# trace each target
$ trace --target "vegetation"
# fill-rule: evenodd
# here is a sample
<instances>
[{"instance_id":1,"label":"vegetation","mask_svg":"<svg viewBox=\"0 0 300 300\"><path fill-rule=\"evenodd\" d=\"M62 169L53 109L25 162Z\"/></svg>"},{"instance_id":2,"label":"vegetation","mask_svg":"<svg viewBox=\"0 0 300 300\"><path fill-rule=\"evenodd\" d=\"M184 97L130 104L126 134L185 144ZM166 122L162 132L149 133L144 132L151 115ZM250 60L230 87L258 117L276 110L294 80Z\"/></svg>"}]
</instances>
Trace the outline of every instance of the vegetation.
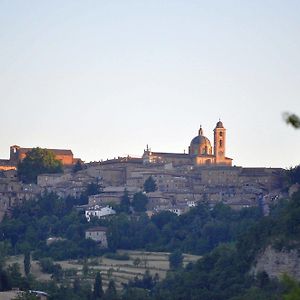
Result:
<instances>
[{"instance_id":1,"label":"vegetation","mask_svg":"<svg viewBox=\"0 0 300 300\"><path fill-rule=\"evenodd\" d=\"M260 211L255 208L250 208L239 211L235 211L222 204L218 204L212 210L207 204L200 204L195 208L191 209L190 212L180 216L170 212L165 211L155 215L150 220L146 214L141 214L137 217L124 214L120 214L114 217L108 225L108 240L109 246L112 251L116 249L145 249L149 251L162 251L171 252L177 249L183 252L201 255L208 252L221 243L235 241L237 236L257 222L261 217Z\"/></svg>"},{"instance_id":2,"label":"vegetation","mask_svg":"<svg viewBox=\"0 0 300 300\"><path fill-rule=\"evenodd\" d=\"M181 268L183 264L183 256L181 251L180 250L176 250L169 255L169 259L170 269L174 269Z\"/></svg>"},{"instance_id":3,"label":"vegetation","mask_svg":"<svg viewBox=\"0 0 300 300\"><path fill-rule=\"evenodd\" d=\"M31 261L30 255L30 251L26 250L24 256L24 271L26 276L29 276L31 266L30 259Z\"/></svg>"},{"instance_id":4,"label":"vegetation","mask_svg":"<svg viewBox=\"0 0 300 300\"><path fill-rule=\"evenodd\" d=\"M62 173L62 165L60 161L55 158L55 154L51 151L46 149L42 149L37 147L26 153L26 157L19 163L17 168L18 170L18 177L25 183L37 183L37 176L41 174L48 173Z\"/></svg>"},{"instance_id":5,"label":"vegetation","mask_svg":"<svg viewBox=\"0 0 300 300\"><path fill-rule=\"evenodd\" d=\"M132 206L134 210L134 211L138 212L142 212L146 211L146 207L148 203L148 198L144 193L140 192L134 194L132 202Z\"/></svg>"},{"instance_id":6,"label":"vegetation","mask_svg":"<svg viewBox=\"0 0 300 300\"><path fill-rule=\"evenodd\" d=\"M76 173L79 171L83 170L83 166L81 161L79 158L74 165L73 168L73 172Z\"/></svg>"},{"instance_id":7,"label":"vegetation","mask_svg":"<svg viewBox=\"0 0 300 300\"><path fill-rule=\"evenodd\" d=\"M97 272L95 279L93 295L95 300L101 299L104 293L102 285L102 280L100 272Z\"/></svg>"},{"instance_id":8,"label":"vegetation","mask_svg":"<svg viewBox=\"0 0 300 300\"><path fill-rule=\"evenodd\" d=\"M287 173L288 180L289 184L293 184L297 183L300 184L300 165L297 166L293 168L290 168Z\"/></svg>"},{"instance_id":9,"label":"vegetation","mask_svg":"<svg viewBox=\"0 0 300 300\"><path fill-rule=\"evenodd\" d=\"M119 211L122 212L126 213L130 213L130 205L131 207L130 198L127 190L125 189L123 196L121 197Z\"/></svg>"},{"instance_id":10,"label":"vegetation","mask_svg":"<svg viewBox=\"0 0 300 300\"><path fill-rule=\"evenodd\" d=\"M269 217L263 217L257 208L248 208L235 212L226 205L218 204L212 208L205 204L200 204L184 215L178 216L170 212L162 212L150 218L142 212L129 214L123 212L110 219L91 221L92 225L108 226L108 239L110 251L118 249L142 249L171 252L169 259L171 270L164 281L159 282L158 277L146 272L143 277L136 277L126 284L122 293L117 294L114 282L110 282L108 291L103 292L101 274L95 274L87 260L84 276L95 276L94 289L87 282L75 277L71 286L63 281L63 269L52 260L83 258L103 254L93 241L84 239L84 231L90 226L83 215L72 208L78 203L78 199L68 198L63 200L54 194L46 194L36 200L28 201L22 206L13 209L11 218L5 217L0 226L0 290L10 289L15 286L27 289L33 288L45 290L51 295L50 299L111 299L145 299L158 300L179 299L245 300L276 299L298 299L300 284L287 277L280 281L269 278L264 272L252 277L249 271L258 252L270 244L277 249L300 249L300 191L288 200L281 200L272 209ZM10 254L26 252L30 250L34 258L39 258L42 270L52 275L53 280L45 285L35 281L28 270L26 278L21 275L19 264L5 266L5 257ZM182 267L183 252L205 255L198 262ZM133 257L131 261L134 267L147 266L140 257ZM127 259L126 253L122 255L111 253L105 256L116 259ZM46 240L50 236L61 237L58 241L47 245Z\"/></svg>"},{"instance_id":11,"label":"vegetation","mask_svg":"<svg viewBox=\"0 0 300 300\"><path fill-rule=\"evenodd\" d=\"M286 113L284 114L284 118L286 122L286 123L297 129L300 128L300 119L296 114Z\"/></svg>"},{"instance_id":12,"label":"vegetation","mask_svg":"<svg viewBox=\"0 0 300 300\"><path fill-rule=\"evenodd\" d=\"M144 183L144 190L146 193L151 192L153 192L157 190L157 186L155 181L151 175L150 177L148 177Z\"/></svg>"},{"instance_id":13,"label":"vegetation","mask_svg":"<svg viewBox=\"0 0 300 300\"><path fill-rule=\"evenodd\" d=\"M110 258L111 259L125 261L130 259L130 256L128 254L124 253L125 254L111 253L106 253L105 256L106 258Z\"/></svg>"}]
</instances>

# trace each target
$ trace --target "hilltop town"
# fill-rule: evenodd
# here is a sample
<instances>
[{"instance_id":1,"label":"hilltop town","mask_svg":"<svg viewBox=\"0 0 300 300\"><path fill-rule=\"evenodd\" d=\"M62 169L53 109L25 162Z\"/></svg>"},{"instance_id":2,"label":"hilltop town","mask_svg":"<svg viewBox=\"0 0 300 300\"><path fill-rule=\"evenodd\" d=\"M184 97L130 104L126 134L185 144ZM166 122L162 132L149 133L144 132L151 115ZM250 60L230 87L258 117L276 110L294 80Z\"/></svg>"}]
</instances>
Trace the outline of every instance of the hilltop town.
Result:
<instances>
[{"instance_id":1,"label":"hilltop town","mask_svg":"<svg viewBox=\"0 0 300 300\"><path fill-rule=\"evenodd\" d=\"M74 172L74 165L82 160L74 158L71 150L50 149L63 164L63 173L53 174L40 174L37 179L37 183L25 184L18 179L16 170L18 163L24 159L31 148L23 148L15 145L10 147L10 160L0 160L0 217L2 218L12 207L46 192L53 192L62 197L80 197L90 183L98 183L102 188L101 193L89 196L88 203L84 209L97 211L101 208L108 207L118 204L125 190L132 196L136 193L142 191L145 181L150 177L154 179L156 186L156 190L148 193L147 213L151 215L164 210L171 211L179 215L187 211L199 202L206 202L213 206L219 202L225 203L235 209L260 205L266 215L268 211L268 205L280 196L279 192L283 170L279 168L246 168L232 165L232 159L226 156L226 130L222 122L218 121L214 129L214 137L213 146L205 135L201 125L197 135L191 140L188 153L176 153L154 152L147 146L140 157L120 157L105 161L82 163L82 169Z\"/></svg>"}]
</instances>

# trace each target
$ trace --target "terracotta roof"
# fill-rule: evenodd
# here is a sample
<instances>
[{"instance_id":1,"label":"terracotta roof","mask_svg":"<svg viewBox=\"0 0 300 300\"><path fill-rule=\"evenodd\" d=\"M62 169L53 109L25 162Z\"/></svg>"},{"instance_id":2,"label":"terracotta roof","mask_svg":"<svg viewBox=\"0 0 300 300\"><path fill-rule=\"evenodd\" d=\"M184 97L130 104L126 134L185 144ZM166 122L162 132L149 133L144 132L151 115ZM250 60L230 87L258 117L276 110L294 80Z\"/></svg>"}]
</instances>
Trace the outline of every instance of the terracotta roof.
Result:
<instances>
[{"instance_id":1,"label":"terracotta roof","mask_svg":"<svg viewBox=\"0 0 300 300\"><path fill-rule=\"evenodd\" d=\"M72 151L67 149L52 149L44 148L46 149L53 152L56 155L73 155ZM34 148L19 148L19 152L22 153L26 153L32 150Z\"/></svg>"}]
</instances>

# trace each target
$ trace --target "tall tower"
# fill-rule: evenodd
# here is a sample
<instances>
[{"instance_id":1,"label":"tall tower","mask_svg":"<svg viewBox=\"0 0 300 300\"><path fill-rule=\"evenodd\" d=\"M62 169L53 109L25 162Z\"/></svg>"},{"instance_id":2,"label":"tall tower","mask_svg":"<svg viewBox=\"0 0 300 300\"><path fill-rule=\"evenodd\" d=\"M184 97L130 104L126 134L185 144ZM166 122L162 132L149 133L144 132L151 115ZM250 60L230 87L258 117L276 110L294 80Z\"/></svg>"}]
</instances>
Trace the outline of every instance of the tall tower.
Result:
<instances>
[{"instance_id":1,"label":"tall tower","mask_svg":"<svg viewBox=\"0 0 300 300\"><path fill-rule=\"evenodd\" d=\"M17 164L19 160L19 151L20 147L16 145L14 145L10 147L10 159L11 163Z\"/></svg>"},{"instance_id":2,"label":"tall tower","mask_svg":"<svg viewBox=\"0 0 300 300\"><path fill-rule=\"evenodd\" d=\"M215 129L214 130L214 153L216 161L214 162L217 164L226 164L225 154L226 144L226 130L223 125L223 124L219 119L219 121L216 125Z\"/></svg>"}]
</instances>

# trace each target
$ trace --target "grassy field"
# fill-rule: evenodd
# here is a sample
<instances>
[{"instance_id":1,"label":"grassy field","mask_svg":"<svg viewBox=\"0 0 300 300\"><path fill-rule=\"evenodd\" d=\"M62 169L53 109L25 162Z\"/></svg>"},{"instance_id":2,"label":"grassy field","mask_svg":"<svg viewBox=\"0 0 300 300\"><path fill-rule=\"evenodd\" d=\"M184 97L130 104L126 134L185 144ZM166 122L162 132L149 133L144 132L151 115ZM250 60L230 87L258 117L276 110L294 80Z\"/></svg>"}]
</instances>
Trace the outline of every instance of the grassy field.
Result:
<instances>
[{"instance_id":1,"label":"grassy field","mask_svg":"<svg viewBox=\"0 0 300 300\"><path fill-rule=\"evenodd\" d=\"M84 260L73 260L54 262L60 264L65 273L64 280L67 282L72 282L76 276L92 283L94 280L96 272L101 271L104 289L106 287L110 279L114 280L118 289L122 289L122 283L127 283L130 279L134 279L137 275L140 279L148 269L151 275L158 274L160 279L164 279L169 268L169 264L168 259L169 253L156 252L128 251L120 250L117 254L128 254L130 258L129 260L118 260L106 258L102 256L89 259L85 262L88 266L88 270L87 274L83 274L82 269L83 271ZM51 275L42 272L37 261L31 261L31 273L39 280L46 281L51 279ZM23 256L14 256L9 258L7 265L14 263L19 263L23 273ZM188 263L197 261L200 257L194 255L184 254L184 266ZM137 258L139 258L139 264L137 264Z\"/></svg>"}]
</instances>

